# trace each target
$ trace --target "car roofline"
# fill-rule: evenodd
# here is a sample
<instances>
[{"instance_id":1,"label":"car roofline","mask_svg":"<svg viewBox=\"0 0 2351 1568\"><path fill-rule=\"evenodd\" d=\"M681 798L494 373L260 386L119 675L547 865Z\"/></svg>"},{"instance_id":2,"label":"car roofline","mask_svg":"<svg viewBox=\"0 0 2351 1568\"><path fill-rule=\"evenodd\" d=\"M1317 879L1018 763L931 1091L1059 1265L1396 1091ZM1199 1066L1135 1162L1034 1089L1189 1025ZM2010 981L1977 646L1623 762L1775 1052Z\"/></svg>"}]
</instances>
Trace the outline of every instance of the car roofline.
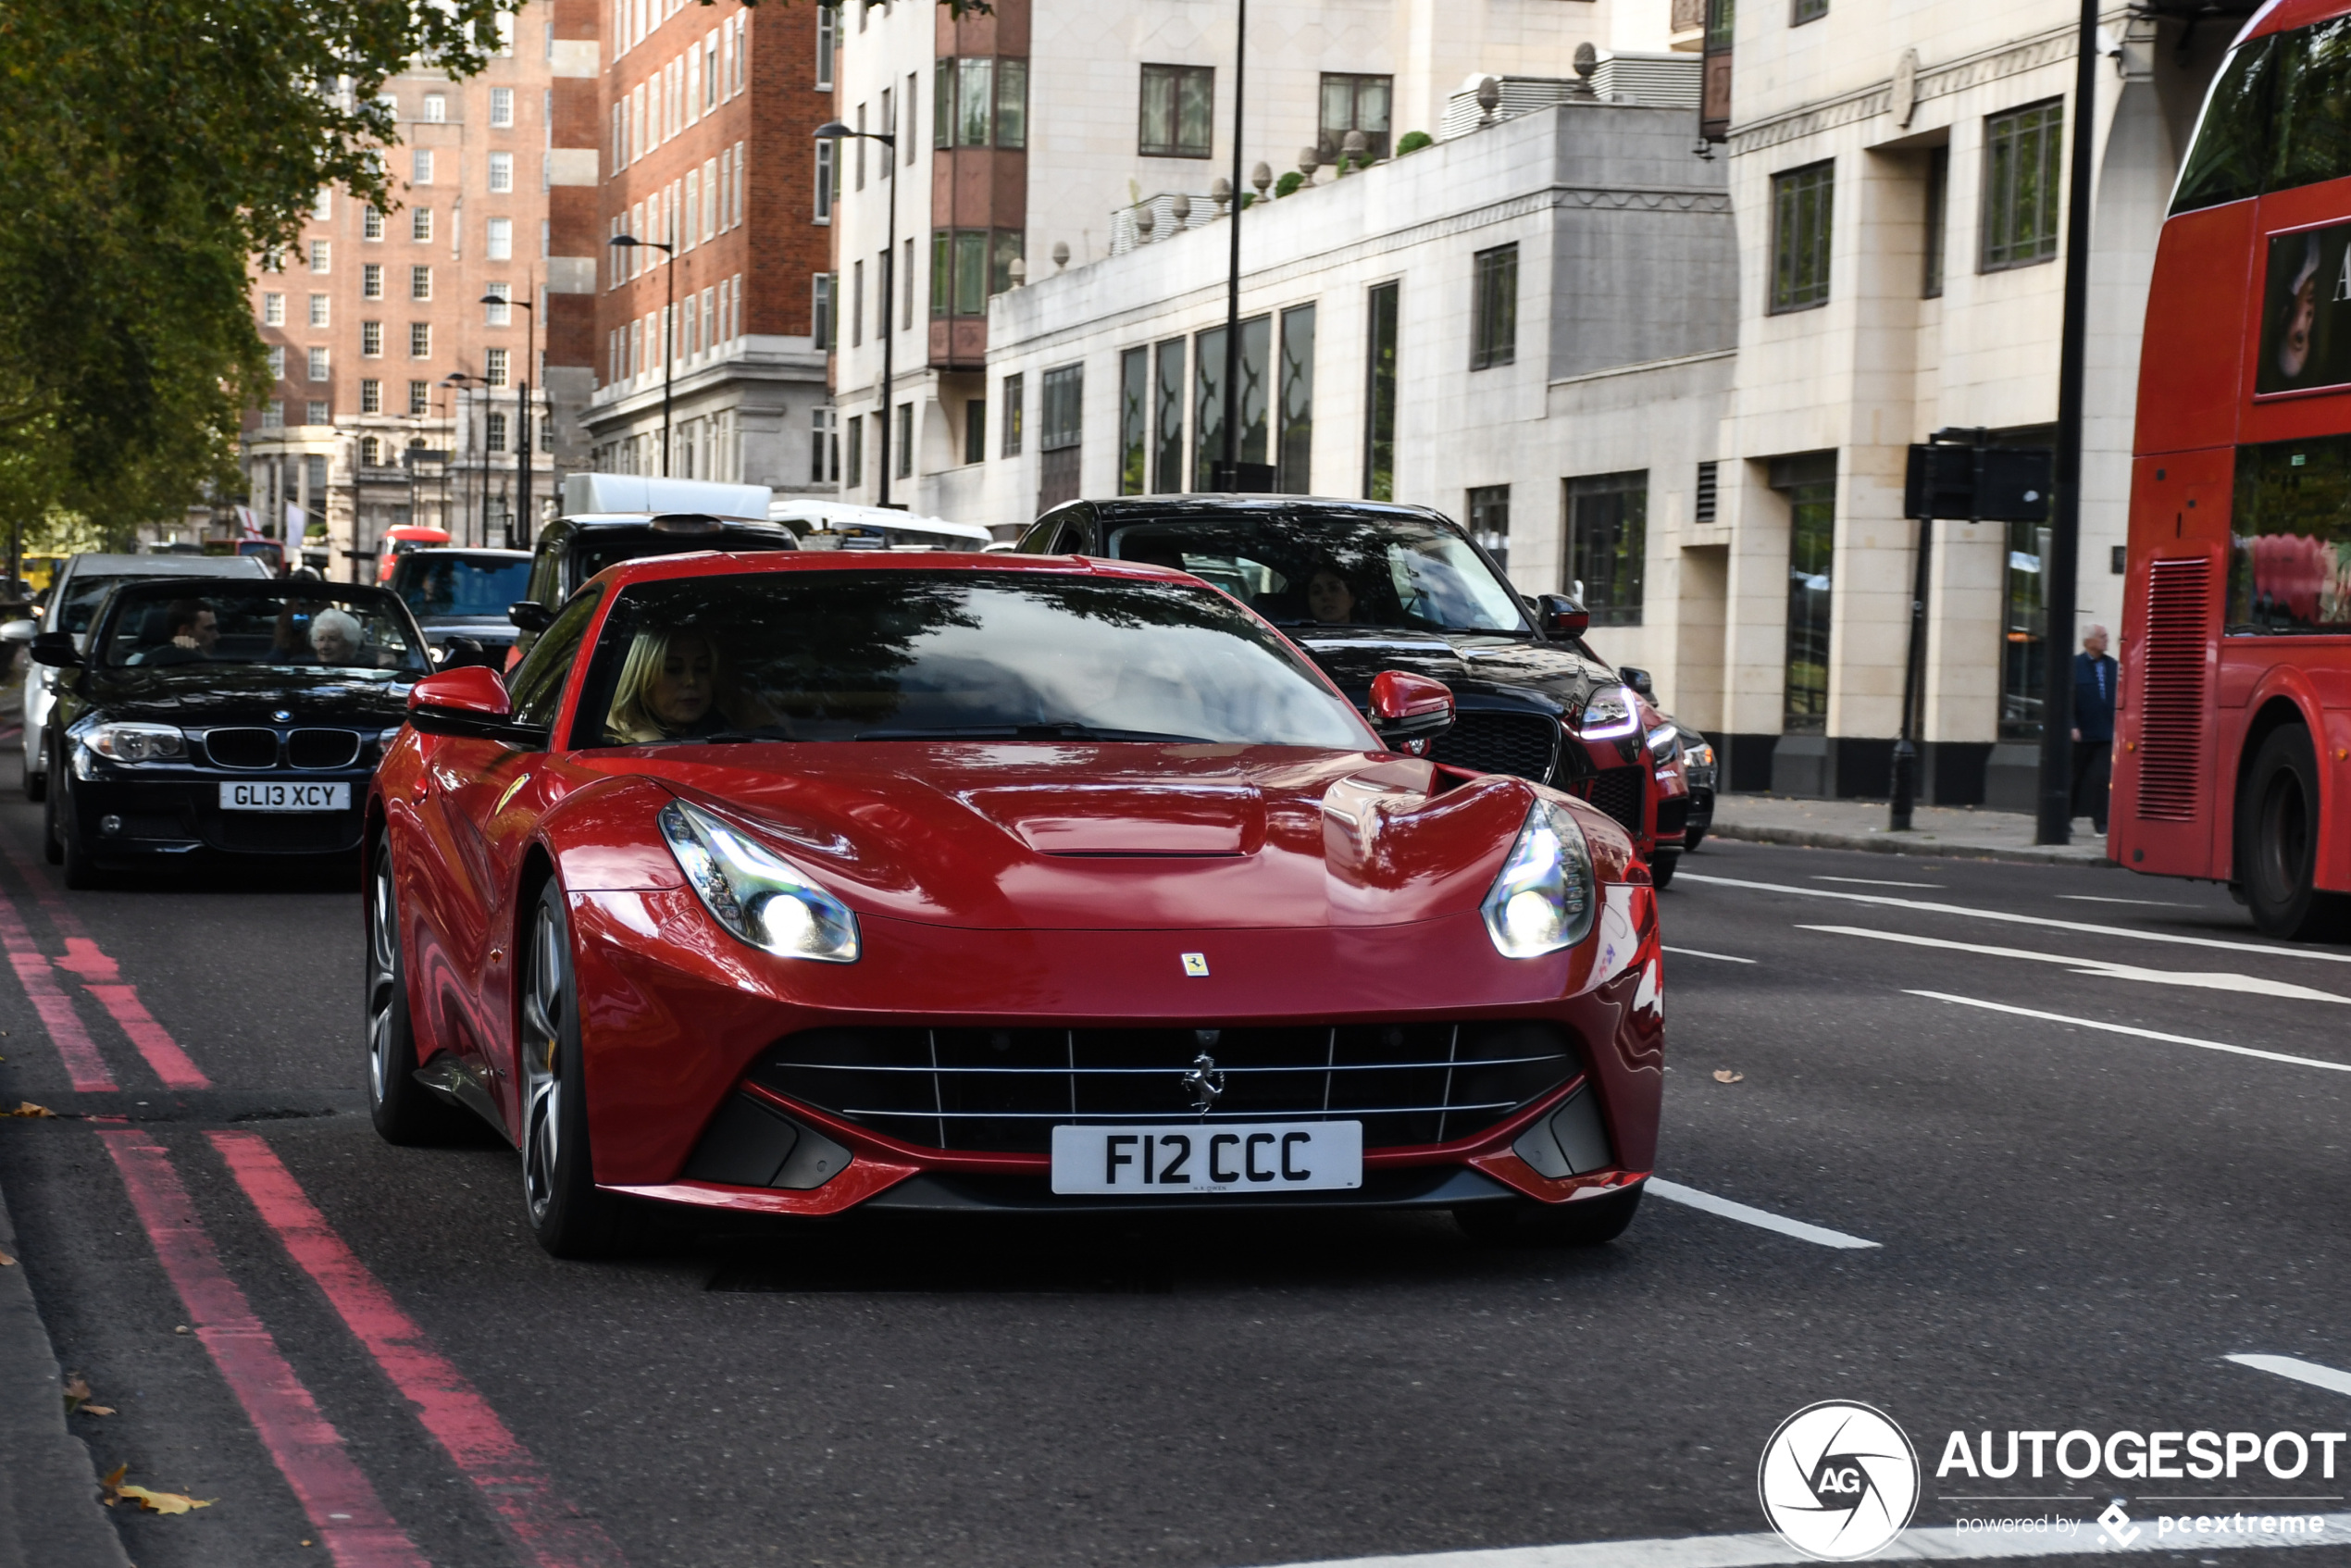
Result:
<instances>
[{"instance_id":1,"label":"car roofline","mask_svg":"<svg viewBox=\"0 0 2351 1568\"><path fill-rule=\"evenodd\" d=\"M642 557L613 564L587 581L616 588L645 582L700 577L732 577L800 572L892 572L941 571L975 576L1007 572L1190 583L1200 581L1190 574L1162 566L1079 556L937 552L736 552L706 550Z\"/></svg>"}]
</instances>

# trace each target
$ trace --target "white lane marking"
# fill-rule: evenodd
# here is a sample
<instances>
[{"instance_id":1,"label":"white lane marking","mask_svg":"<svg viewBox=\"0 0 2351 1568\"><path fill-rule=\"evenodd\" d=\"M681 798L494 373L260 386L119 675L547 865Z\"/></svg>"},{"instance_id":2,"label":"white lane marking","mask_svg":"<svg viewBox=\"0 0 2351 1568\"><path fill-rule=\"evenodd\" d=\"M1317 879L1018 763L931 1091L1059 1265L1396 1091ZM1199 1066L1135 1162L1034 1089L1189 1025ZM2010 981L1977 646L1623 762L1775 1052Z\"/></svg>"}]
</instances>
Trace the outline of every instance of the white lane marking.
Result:
<instances>
[{"instance_id":1,"label":"white lane marking","mask_svg":"<svg viewBox=\"0 0 2351 1568\"><path fill-rule=\"evenodd\" d=\"M2073 902L2086 902L2113 904L2171 908L2185 908L2191 906L2178 902L2114 898L2093 895L2053 895L2060 900Z\"/></svg>"},{"instance_id":2,"label":"white lane marking","mask_svg":"<svg viewBox=\"0 0 2351 1568\"><path fill-rule=\"evenodd\" d=\"M1824 1227L1810 1225L1653 1176L1646 1184L1654 1195L1708 1213L1827 1247L1841 1249L1876 1249L1883 1244Z\"/></svg>"},{"instance_id":3,"label":"white lane marking","mask_svg":"<svg viewBox=\"0 0 2351 1568\"><path fill-rule=\"evenodd\" d=\"M1816 874L1812 879L1858 885L1921 889L1942 891L1944 885L1904 881L1832 876Z\"/></svg>"},{"instance_id":4,"label":"white lane marking","mask_svg":"<svg viewBox=\"0 0 2351 1568\"><path fill-rule=\"evenodd\" d=\"M1744 964L1753 964L1759 961L1753 959L1668 945L1664 945L1662 950L1666 952Z\"/></svg>"},{"instance_id":5,"label":"white lane marking","mask_svg":"<svg viewBox=\"0 0 2351 1568\"><path fill-rule=\"evenodd\" d=\"M1931 990L1912 989L1908 994L2075 1027L2287 1064L2340 1072L2351 1072L2351 1064L2337 1063L2087 1019Z\"/></svg>"},{"instance_id":6,"label":"white lane marking","mask_svg":"<svg viewBox=\"0 0 2351 1568\"><path fill-rule=\"evenodd\" d=\"M1683 871L1678 874L1678 880L1833 899L2049 928L2248 953L2351 964L2351 954L2262 945L2063 920L1925 901L1762 882Z\"/></svg>"},{"instance_id":7,"label":"white lane marking","mask_svg":"<svg viewBox=\"0 0 2351 1568\"><path fill-rule=\"evenodd\" d=\"M2294 1357L2270 1354L2231 1354L2223 1359L2232 1363L2306 1383L2340 1394L2351 1395L2351 1374Z\"/></svg>"},{"instance_id":8,"label":"white lane marking","mask_svg":"<svg viewBox=\"0 0 2351 1568\"><path fill-rule=\"evenodd\" d=\"M2320 1521L2305 1534L2219 1533L2195 1536L2191 1547L2175 1529L2166 1534L2154 1526L2154 1512L2145 1513L2129 1547L2114 1547L2089 1519L2072 1533L2005 1533L1952 1526L1911 1527L1872 1558L1883 1562L1996 1561L2096 1554L2193 1551L2201 1555L2230 1549L2342 1544L2351 1534L2351 1512L2310 1516ZM1775 1534L1756 1533L1380 1556L1289 1564L1285 1568L1755 1568L1813 1562Z\"/></svg>"},{"instance_id":9,"label":"white lane marking","mask_svg":"<svg viewBox=\"0 0 2351 1568\"><path fill-rule=\"evenodd\" d=\"M2236 973L2158 970L2094 959L2074 958L2052 953L1936 939L1910 934L1851 927L1798 924L1800 929L2066 966L2080 975L2220 990L2289 1000L2351 1003L2351 997Z\"/></svg>"}]
</instances>

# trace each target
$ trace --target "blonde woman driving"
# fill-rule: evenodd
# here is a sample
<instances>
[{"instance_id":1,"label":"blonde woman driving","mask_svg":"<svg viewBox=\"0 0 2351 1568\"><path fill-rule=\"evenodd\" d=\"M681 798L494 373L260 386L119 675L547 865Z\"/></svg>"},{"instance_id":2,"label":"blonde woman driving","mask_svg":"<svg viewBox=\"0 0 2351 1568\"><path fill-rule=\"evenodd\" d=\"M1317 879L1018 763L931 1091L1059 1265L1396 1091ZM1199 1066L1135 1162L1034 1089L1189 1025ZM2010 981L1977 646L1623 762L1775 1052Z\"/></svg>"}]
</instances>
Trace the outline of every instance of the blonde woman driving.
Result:
<instances>
[{"instance_id":1,"label":"blonde woman driving","mask_svg":"<svg viewBox=\"0 0 2351 1568\"><path fill-rule=\"evenodd\" d=\"M765 704L738 690L729 665L715 641L699 632L638 632L625 662L605 728L617 743L646 743L776 724L777 719Z\"/></svg>"}]
</instances>

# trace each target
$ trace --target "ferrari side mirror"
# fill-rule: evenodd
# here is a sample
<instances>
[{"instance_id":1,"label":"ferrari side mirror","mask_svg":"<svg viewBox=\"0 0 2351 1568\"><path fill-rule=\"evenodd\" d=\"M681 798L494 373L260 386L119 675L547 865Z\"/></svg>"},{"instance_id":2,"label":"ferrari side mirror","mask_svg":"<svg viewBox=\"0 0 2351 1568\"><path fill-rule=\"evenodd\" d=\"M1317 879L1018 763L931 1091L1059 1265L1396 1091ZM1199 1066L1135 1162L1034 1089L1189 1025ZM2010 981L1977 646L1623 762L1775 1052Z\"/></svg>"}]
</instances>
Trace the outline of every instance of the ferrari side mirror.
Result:
<instances>
[{"instance_id":1,"label":"ferrari side mirror","mask_svg":"<svg viewBox=\"0 0 2351 1568\"><path fill-rule=\"evenodd\" d=\"M544 728L515 722L504 678L494 670L480 666L466 666L426 677L412 687L408 701L408 722L421 734L492 740L530 748L545 744L548 737Z\"/></svg>"}]
</instances>

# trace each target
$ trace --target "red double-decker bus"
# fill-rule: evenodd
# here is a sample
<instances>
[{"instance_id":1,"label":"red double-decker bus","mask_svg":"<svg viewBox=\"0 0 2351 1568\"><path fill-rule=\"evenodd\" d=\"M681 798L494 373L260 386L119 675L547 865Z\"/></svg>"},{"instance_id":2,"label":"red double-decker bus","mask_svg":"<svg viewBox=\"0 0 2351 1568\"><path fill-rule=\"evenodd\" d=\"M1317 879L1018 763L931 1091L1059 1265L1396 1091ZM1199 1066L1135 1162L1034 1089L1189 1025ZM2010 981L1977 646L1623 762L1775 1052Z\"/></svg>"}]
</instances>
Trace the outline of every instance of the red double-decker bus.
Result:
<instances>
[{"instance_id":1,"label":"red double-decker bus","mask_svg":"<svg viewBox=\"0 0 2351 1568\"><path fill-rule=\"evenodd\" d=\"M2130 870L2230 882L2264 932L2300 939L2345 932L2351 891L2351 0L2273 0L2247 23L2211 88L2160 239L2146 314L2134 447L2121 697L2116 734L2109 852Z\"/></svg>"}]
</instances>

